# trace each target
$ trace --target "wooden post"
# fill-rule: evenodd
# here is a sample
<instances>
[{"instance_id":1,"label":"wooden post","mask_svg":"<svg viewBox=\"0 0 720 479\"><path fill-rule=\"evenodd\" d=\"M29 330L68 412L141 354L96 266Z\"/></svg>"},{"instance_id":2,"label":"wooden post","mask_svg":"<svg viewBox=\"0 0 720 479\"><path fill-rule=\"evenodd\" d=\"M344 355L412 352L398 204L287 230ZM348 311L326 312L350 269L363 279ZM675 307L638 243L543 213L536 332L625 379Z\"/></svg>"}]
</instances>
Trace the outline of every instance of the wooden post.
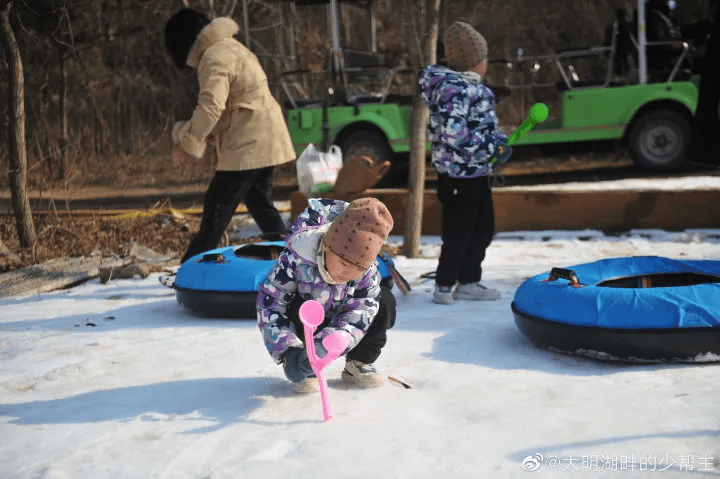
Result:
<instances>
[{"instance_id":1,"label":"wooden post","mask_svg":"<svg viewBox=\"0 0 720 479\"><path fill-rule=\"evenodd\" d=\"M426 127L428 119L428 108L420 102L418 85L414 85L415 91L411 118L410 137L410 172L408 196L408 202L404 235L404 254L411 259L420 256L420 242L422 231L423 200L425 187L426 143ZM442 0L422 0L427 2L427 22L424 15L420 16L420 24L422 25L424 42L421 50L416 57L418 70L436 61L439 23L439 14Z\"/></svg>"},{"instance_id":2,"label":"wooden post","mask_svg":"<svg viewBox=\"0 0 720 479\"><path fill-rule=\"evenodd\" d=\"M15 214L18 236L21 247L26 248L31 246L37 241L37 237L28 198L26 192L27 156L25 138L24 72L19 48L10 23L10 11L13 5L13 1L9 1L1 14L0 22L2 31L2 44L8 64L9 74L8 94L10 107L9 134L10 163L9 176L12 203Z\"/></svg>"},{"instance_id":3,"label":"wooden post","mask_svg":"<svg viewBox=\"0 0 720 479\"><path fill-rule=\"evenodd\" d=\"M419 100L419 93L415 92L411 118L410 159L410 167L407 210L405 219L404 240L404 253L409 258L417 258L420 254L420 241L422 233L422 215L424 204L423 200L425 181L425 129L428 119L428 108Z\"/></svg>"}]
</instances>

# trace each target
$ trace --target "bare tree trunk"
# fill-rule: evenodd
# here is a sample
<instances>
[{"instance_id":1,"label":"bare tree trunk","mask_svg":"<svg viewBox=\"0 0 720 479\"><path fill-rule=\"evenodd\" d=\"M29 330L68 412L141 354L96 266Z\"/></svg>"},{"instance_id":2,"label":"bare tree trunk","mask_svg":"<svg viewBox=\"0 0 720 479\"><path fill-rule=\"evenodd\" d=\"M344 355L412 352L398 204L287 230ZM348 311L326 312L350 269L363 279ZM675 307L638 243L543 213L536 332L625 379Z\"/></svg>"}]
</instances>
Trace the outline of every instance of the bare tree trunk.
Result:
<instances>
[{"instance_id":1,"label":"bare tree trunk","mask_svg":"<svg viewBox=\"0 0 720 479\"><path fill-rule=\"evenodd\" d=\"M290 53L292 60L290 70L295 70L299 69L298 38L297 14L295 4L289 4L290 13L289 18L289 27L288 25L289 39Z\"/></svg>"},{"instance_id":2,"label":"bare tree trunk","mask_svg":"<svg viewBox=\"0 0 720 479\"><path fill-rule=\"evenodd\" d=\"M427 108L421 101L418 86L414 85L415 90L410 130L410 172L408 198L404 235L404 252L407 257L414 258L420 256L420 240L422 232L422 222L425 185L426 145L426 130L429 112ZM427 2L426 15L420 15L419 26L422 30L423 42L422 47L415 56L417 70L436 61L439 14L442 0L422 0Z\"/></svg>"},{"instance_id":3,"label":"bare tree trunk","mask_svg":"<svg viewBox=\"0 0 720 479\"><path fill-rule=\"evenodd\" d=\"M233 17L235 10L237 6L237 0L233 0L228 3L224 9L222 13L222 16L229 17Z\"/></svg>"},{"instance_id":4,"label":"bare tree trunk","mask_svg":"<svg viewBox=\"0 0 720 479\"><path fill-rule=\"evenodd\" d=\"M26 191L27 158L25 140L25 117L23 67L21 55L10 22L9 14L14 1L9 1L1 14L2 44L8 64L9 76L8 92L10 107L10 119L9 124L10 136L9 140L10 156L10 164L9 175L12 203L15 214L19 240L21 247L26 248L31 246L38 240Z\"/></svg>"},{"instance_id":5,"label":"bare tree trunk","mask_svg":"<svg viewBox=\"0 0 720 479\"><path fill-rule=\"evenodd\" d=\"M215 4L214 0L204 0L202 3L204 4L208 13L208 16L212 19L216 18L217 15L215 11Z\"/></svg>"},{"instance_id":6,"label":"bare tree trunk","mask_svg":"<svg viewBox=\"0 0 720 479\"><path fill-rule=\"evenodd\" d=\"M59 148L58 179L65 179L67 171L67 153L69 142L67 108L67 69L66 60L63 52L60 52L60 63L61 77L59 97L60 133Z\"/></svg>"},{"instance_id":7,"label":"bare tree trunk","mask_svg":"<svg viewBox=\"0 0 720 479\"><path fill-rule=\"evenodd\" d=\"M245 39L245 45L248 49L252 49L250 41L251 40L250 31L250 22L248 8L248 0L242 0L243 2L242 6L243 14L243 31Z\"/></svg>"},{"instance_id":8,"label":"bare tree trunk","mask_svg":"<svg viewBox=\"0 0 720 479\"><path fill-rule=\"evenodd\" d=\"M116 95L114 113L114 123L115 143L114 154L122 154L124 148L123 133L124 91L123 84L116 86Z\"/></svg>"},{"instance_id":9,"label":"bare tree trunk","mask_svg":"<svg viewBox=\"0 0 720 479\"><path fill-rule=\"evenodd\" d=\"M49 91L49 62L45 65L44 74L44 81L40 89L38 105L40 123L35 127L42 132L35 135L35 140L28 143L34 144L38 157L43 162L47 164L48 171L50 178L56 179L56 166L53 160L52 150L49 141L50 137L49 114L50 95Z\"/></svg>"}]
</instances>

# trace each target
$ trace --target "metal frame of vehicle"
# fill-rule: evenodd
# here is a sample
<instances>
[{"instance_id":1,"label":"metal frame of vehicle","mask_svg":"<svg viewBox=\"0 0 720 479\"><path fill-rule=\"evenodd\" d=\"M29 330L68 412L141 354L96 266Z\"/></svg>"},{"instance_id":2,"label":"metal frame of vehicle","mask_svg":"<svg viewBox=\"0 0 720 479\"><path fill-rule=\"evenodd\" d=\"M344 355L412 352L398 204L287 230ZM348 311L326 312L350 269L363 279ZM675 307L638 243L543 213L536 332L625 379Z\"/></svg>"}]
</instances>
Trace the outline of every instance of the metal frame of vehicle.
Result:
<instances>
[{"instance_id":1,"label":"metal frame of vehicle","mask_svg":"<svg viewBox=\"0 0 720 479\"><path fill-rule=\"evenodd\" d=\"M618 140L627 146L634 163L640 168L655 170L681 168L687 161L687 149L690 141L691 123L698 99L699 75L682 81L676 80L682 64L689 58L690 46L686 41L647 42L646 35L644 0L637 0L638 38L628 32L638 60L636 79L628 84L613 84L613 61L617 52L618 36L623 28L628 29L629 25L622 25L620 17L613 25L612 40L610 46L568 51L550 55L515 59L514 66L521 62L532 62L530 69L537 68L541 61L552 61L560 73L564 86L561 96L562 111L559 118L538 126L517 142L518 146L538 146L567 143ZM676 46L680 51L669 74L659 81L650 82L648 76L647 48ZM585 58L589 55L609 56L607 76L595 84L586 85L576 76L571 62L578 58Z\"/></svg>"},{"instance_id":2,"label":"metal frame of vehicle","mask_svg":"<svg viewBox=\"0 0 720 479\"><path fill-rule=\"evenodd\" d=\"M359 155L369 156L378 163L390 160L394 167L385 182L389 184L394 172L401 168L397 154L409 152L409 131L412 96L391 94L391 86L396 76L412 73L411 69L386 65L371 58L376 53L375 14L375 0L296 0L297 5L328 5L330 13L331 48L328 55L327 68L319 70L302 70L286 72L281 77L281 85L288 99L287 117L288 125L295 149L298 155L311 143L322 146L325 151L330 144L336 144L342 149L344 158ZM339 3L360 3L370 10L371 48L366 53L344 48L341 43L339 9ZM311 82L322 82L327 92L323 98L315 99L300 97L294 93L294 83L307 78ZM361 66L347 64L350 54L367 55L370 62ZM360 86L353 92L353 86Z\"/></svg>"}]
</instances>

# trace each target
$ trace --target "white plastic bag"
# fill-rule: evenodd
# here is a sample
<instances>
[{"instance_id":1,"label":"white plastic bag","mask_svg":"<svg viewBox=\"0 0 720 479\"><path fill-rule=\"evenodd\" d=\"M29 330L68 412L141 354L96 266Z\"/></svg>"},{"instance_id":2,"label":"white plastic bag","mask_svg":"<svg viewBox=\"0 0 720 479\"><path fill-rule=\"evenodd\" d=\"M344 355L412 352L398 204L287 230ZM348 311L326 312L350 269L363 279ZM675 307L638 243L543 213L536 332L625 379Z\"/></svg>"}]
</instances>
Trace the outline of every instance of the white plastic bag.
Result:
<instances>
[{"instance_id":1,"label":"white plastic bag","mask_svg":"<svg viewBox=\"0 0 720 479\"><path fill-rule=\"evenodd\" d=\"M300 192L307 196L320 193L331 191L335 183L339 171L343 165L342 153L340 148L336 145L330 146L329 152L318 151L311 142L301 154L296 163L298 187Z\"/></svg>"}]
</instances>

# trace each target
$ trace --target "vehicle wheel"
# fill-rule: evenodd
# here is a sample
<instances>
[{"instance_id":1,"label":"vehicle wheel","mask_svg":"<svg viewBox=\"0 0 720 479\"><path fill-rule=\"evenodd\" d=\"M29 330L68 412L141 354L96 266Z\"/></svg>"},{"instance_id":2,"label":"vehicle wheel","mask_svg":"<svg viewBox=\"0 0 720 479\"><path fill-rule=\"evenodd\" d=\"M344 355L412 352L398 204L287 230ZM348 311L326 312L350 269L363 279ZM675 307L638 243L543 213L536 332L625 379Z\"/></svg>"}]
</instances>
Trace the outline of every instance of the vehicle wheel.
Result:
<instances>
[{"instance_id":1,"label":"vehicle wheel","mask_svg":"<svg viewBox=\"0 0 720 479\"><path fill-rule=\"evenodd\" d=\"M689 120L679 112L667 109L649 111L638 117L630 133L628 147L634 163L641 168L651 170L664 170L677 169L683 166L687 160L687 153L691 132L691 126Z\"/></svg>"},{"instance_id":2,"label":"vehicle wheel","mask_svg":"<svg viewBox=\"0 0 720 479\"><path fill-rule=\"evenodd\" d=\"M342 140L338 146L341 148L344 160L354 156L367 156L373 159L376 164L386 161L391 161L392 165L389 171L378 183L375 187L381 187L394 186L395 180L394 175L397 165L394 164L393 154L385 138L381 135L372 131L364 130L351 133Z\"/></svg>"}]
</instances>

